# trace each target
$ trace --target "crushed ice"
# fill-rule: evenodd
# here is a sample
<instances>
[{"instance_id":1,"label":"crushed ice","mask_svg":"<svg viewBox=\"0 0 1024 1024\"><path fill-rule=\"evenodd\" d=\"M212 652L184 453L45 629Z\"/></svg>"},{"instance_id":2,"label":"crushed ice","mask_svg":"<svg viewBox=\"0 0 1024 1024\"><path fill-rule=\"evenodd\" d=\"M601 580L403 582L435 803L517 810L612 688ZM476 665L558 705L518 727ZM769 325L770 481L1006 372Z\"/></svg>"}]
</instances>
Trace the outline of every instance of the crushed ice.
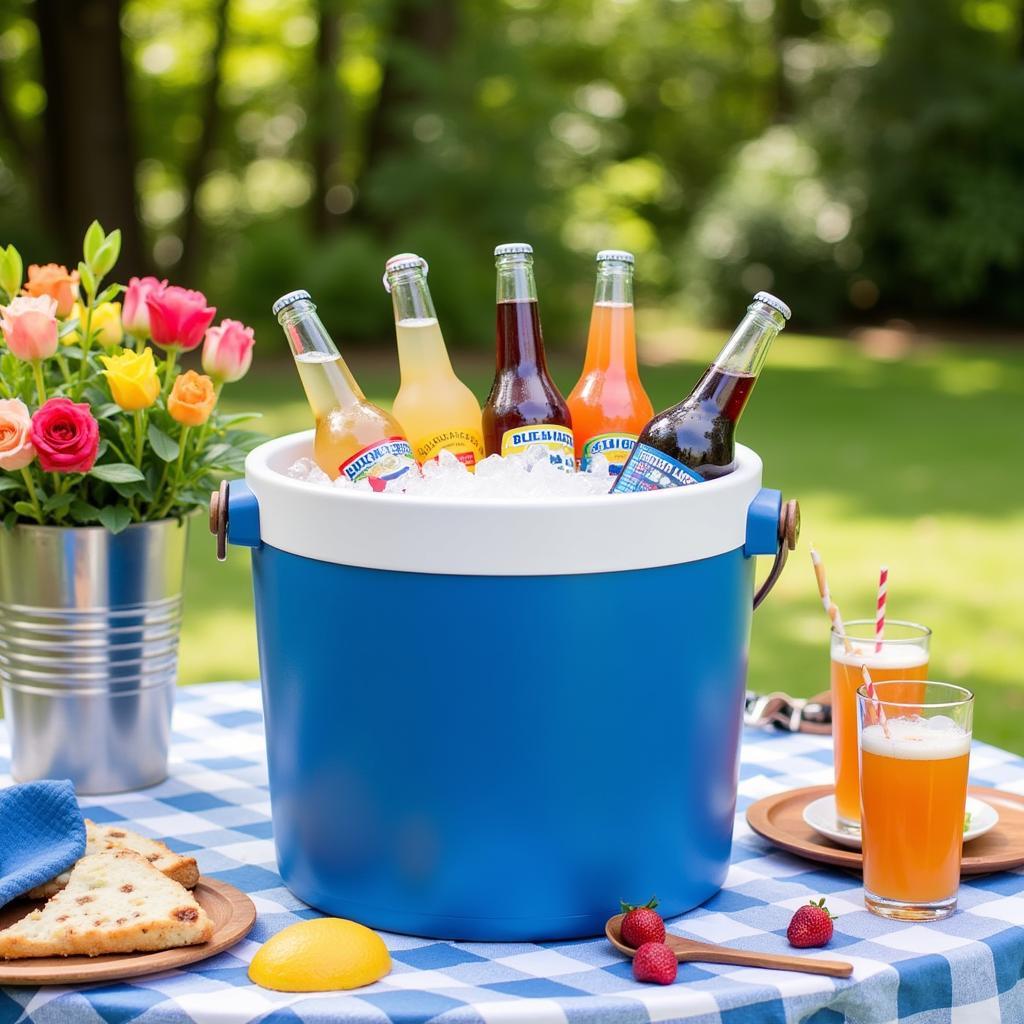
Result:
<instances>
[{"instance_id":1,"label":"crushed ice","mask_svg":"<svg viewBox=\"0 0 1024 1024\"><path fill-rule=\"evenodd\" d=\"M384 493L413 495L418 497L517 500L575 497L607 494L612 481L607 460L603 455L596 455L585 472L568 473L552 464L545 449L538 446L519 454L506 457L493 455L478 463L474 474L448 450L442 451L439 458L426 463L419 474L407 473L386 485ZM311 458L300 458L287 469L286 476L320 486L332 486L339 489L373 492L366 479L354 484L341 476L333 482Z\"/></svg>"}]
</instances>

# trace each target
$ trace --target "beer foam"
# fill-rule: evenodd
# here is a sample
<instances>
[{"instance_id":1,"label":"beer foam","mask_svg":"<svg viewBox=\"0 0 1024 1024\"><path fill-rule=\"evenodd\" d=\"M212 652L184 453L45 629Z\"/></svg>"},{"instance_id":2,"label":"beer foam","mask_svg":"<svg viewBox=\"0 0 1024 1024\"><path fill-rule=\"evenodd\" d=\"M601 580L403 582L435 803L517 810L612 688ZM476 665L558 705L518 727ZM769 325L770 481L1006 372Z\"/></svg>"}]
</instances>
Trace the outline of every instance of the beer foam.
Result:
<instances>
[{"instance_id":1,"label":"beer foam","mask_svg":"<svg viewBox=\"0 0 1024 1024\"><path fill-rule=\"evenodd\" d=\"M881 725L872 725L864 728L861 735L861 747L864 752L895 759L918 760L940 760L962 756L970 752L971 735L945 716L929 719L914 717L887 718L888 738Z\"/></svg>"},{"instance_id":2,"label":"beer foam","mask_svg":"<svg viewBox=\"0 0 1024 1024\"><path fill-rule=\"evenodd\" d=\"M921 645L914 643L892 643L884 645L882 651L876 652L872 641L852 641L849 653L842 642L833 638L832 659L838 663L858 667L865 665L868 669L893 670L915 668L927 663L929 659L928 651Z\"/></svg>"}]
</instances>

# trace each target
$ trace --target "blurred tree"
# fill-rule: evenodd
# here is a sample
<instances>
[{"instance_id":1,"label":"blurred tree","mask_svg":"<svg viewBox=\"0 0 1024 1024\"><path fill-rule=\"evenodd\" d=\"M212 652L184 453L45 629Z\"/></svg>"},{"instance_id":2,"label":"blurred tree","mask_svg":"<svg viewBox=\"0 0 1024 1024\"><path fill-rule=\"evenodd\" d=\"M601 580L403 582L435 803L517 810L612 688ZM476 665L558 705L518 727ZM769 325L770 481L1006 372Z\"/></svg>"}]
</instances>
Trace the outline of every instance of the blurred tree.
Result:
<instances>
[{"instance_id":1,"label":"blurred tree","mask_svg":"<svg viewBox=\"0 0 1024 1024\"><path fill-rule=\"evenodd\" d=\"M491 344L494 243L524 236L535 244L546 332L553 344L582 341L594 249L619 245L636 251L641 301L679 299L707 317L730 321L753 289L773 286L788 295L804 323L831 324L853 317L930 314L1009 320L1024 315L1024 295L1013 285L1024 253L1024 208L1017 200L1019 170L1024 164L1022 0L474 0L79 0L9 0L0 9L0 214L11 237L32 253L69 252L92 215L126 230L126 271L147 265L260 317L272 292L315 283L327 318L342 325L347 340L391 334L387 305L377 287L379 265L393 249L421 248L432 265L432 288L452 343Z\"/></svg>"},{"instance_id":2,"label":"blurred tree","mask_svg":"<svg viewBox=\"0 0 1024 1024\"><path fill-rule=\"evenodd\" d=\"M31 162L41 170L46 213L65 260L78 250L87 225L96 218L109 229L118 226L122 231L121 268L128 273L145 273L146 264L135 200L135 145L120 34L121 0L36 0L33 11L38 29L43 83L46 92L45 123L41 141L44 157ZM18 147L27 151L27 142Z\"/></svg>"}]
</instances>

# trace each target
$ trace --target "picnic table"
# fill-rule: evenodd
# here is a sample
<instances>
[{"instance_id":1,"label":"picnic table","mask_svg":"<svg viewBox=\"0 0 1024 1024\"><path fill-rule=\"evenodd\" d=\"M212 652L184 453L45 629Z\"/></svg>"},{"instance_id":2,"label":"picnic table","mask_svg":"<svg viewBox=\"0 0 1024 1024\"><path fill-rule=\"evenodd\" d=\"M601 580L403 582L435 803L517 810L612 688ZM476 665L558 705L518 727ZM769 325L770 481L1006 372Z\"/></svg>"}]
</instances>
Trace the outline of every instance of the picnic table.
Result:
<instances>
[{"instance_id":1,"label":"picnic table","mask_svg":"<svg viewBox=\"0 0 1024 1024\"><path fill-rule=\"evenodd\" d=\"M959 911L948 920L926 926L887 921L865 911L858 877L777 851L748 828L743 813L750 803L771 793L832 781L831 738L747 730L744 736L732 863L723 889L703 906L669 922L670 932L746 948L790 952L784 933L794 908L824 894L838 921L826 956L848 960L856 966L851 980L838 980L803 974L699 964L681 965L676 983L666 987L634 983L629 964L603 939L514 944L445 942L384 933L394 970L380 982L352 993L286 994L264 990L247 981L247 963L264 940L294 921L318 915L284 887L275 865L259 685L248 682L197 685L177 692L170 779L155 788L120 795L80 798L84 813L98 822L123 822L197 858L202 873L228 882L250 894L260 915L250 935L230 951L178 970L119 982L74 988L0 988L0 1024L115 1024L210 1024L347 1022L351 1024L412 1024L437 1019L440 1024L558 1024L684 1020L691 1024L981 1024L1024 1021L1024 873L1017 871L970 879L960 890ZM972 752L972 782L1024 794L1024 759L977 741ZM6 735L0 730L0 772L9 765Z\"/></svg>"}]
</instances>

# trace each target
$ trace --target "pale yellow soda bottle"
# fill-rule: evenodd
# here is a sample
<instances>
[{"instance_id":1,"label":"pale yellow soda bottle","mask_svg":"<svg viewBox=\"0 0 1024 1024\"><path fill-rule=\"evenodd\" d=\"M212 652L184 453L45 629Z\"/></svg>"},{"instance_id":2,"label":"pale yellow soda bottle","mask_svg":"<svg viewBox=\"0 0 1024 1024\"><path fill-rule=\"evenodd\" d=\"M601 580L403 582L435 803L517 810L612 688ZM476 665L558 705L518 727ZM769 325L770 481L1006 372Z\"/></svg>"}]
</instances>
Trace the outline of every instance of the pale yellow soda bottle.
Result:
<instances>
[{"instance_id":1,"label":"pale yellow soda bottle","mask_svg":"<svg viewBox=\"0 0 1024 1024\"><path fill-rule=\"evenodd\" d=\"M397 419L366 399L316 313L308 291L298 289L277 299L272 308L288 339L304 389L315 418L314 460L332 480L344 475L351 482L368 479L373 490L383 490L387 483L417 469L409 442Z\"/></svg>"},{"instance_id":2,"label":"pale yellow soda bottle","mask_svg":"<svg viewBox=\"0 0 1024 1024\"><path fill-rule=\"evenodd\" d=\"M426 278L428 270L426 261L411 252L390 257L385 267L384 287L392 295L401 375L400 387L393 404L394 413L406 431L416 458L421 463L437 458L443 450L449 450L471 471L484 454L480 404L471 391L454 373L437 319Z\"/></svg>"}]
</instances>

